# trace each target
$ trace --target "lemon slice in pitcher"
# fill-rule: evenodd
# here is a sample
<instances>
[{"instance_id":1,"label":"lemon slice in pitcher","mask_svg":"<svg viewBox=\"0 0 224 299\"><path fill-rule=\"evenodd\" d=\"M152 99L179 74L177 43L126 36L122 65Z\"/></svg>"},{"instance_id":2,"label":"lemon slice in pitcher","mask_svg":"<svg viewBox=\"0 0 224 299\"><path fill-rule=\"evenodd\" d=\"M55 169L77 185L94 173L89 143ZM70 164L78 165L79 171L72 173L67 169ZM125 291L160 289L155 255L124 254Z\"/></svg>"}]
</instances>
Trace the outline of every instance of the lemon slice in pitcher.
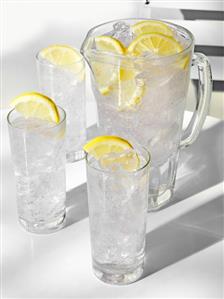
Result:
<instances>
[{"instance_id":1,"label":"lemon slice in pitcher","mask_svg":"<svg viewBox=\"0 0 224 299\"><path fill-rule=\"evenodd\" d=\"M129 69L121 68L120 70L120 74L118 82L118 108L119 110L134 109L141 103L145 90L145 85L143 80L139 79L137 79L137 72L133 69Z\"/></svg>"},{"instance_id":2,"label":"lemon slice in pitcher","mask_svg":"<svg viewBox=\"0 0 224 299\"><path fill-rule=\"evenodd\" d=\"M15 109L25 117L28 118L33 117L52 122L59 123L60 119L57 107L53 101L48 97L39 93L35 92L28 92L20 95L13 99L10 103L11 106L15 107Z\"/></svg>"},{"instance_id":3,"label":"lemon slice in pitcher","mask_svg":"<svg viewBox=\"0 0 224 299\"><path fill-rule=\"evenodd\" d=\"M92 59L90 60L90 64L96 80L98 88L101 94L106 95L110 92L112 86L117 79L119 74L119 66L113 61L113 57L109 55L105 55L101 54L100 58ZM96 50L103 52L117 54L125 54L125 49L121 42L114 38L109 36L99 36L95 38L95 42Z\"/></svg>"},{"instance_id":4,"label":"lemon slice in pitcher","mask_svg":"<svg viewBox=\"0 0 224 299\"><path fill-rule=\"evenodd\" d=\"M139 36L137 35L148 33L159 33L163 34L167 36L173 36L173 32L171 28L163 22L154 20L143 20L145 21L141 21L131 26L132 31L135 35Z\"/></svg>"},{"instance_id":5,"label":"lemon slice in pitcher","mask_svg":"<svg viewBox=\"0 0 224 299\"><path fill-rule=\"evenodd\" d=\"M163 56L176 54L182 51L184 49L183 48L180 43L173 38L168 36L166 36L160 33L148 33L146 34L142 34L132 41L127 50L128 53L134 56L139 56L145 54L143 53L151 52L158 55Z\"/></svg>"}]
</instances>

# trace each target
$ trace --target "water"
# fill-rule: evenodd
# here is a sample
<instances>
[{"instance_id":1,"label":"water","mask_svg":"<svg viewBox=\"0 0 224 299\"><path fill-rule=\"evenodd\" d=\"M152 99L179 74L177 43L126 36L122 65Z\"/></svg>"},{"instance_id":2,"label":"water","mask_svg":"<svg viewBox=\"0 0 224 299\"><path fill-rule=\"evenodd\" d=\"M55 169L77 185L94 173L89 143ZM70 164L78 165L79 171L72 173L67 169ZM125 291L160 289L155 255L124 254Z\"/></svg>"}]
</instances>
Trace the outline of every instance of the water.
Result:
<instances>
[{"instance_id":1,"label":"water","mask_svg":"<svg viewBox=\"0 0 224 299\"><path fill-rule=\"evenodd\" d=\"M66 144L67 162L73 162L79 160L84 157L84 154L82 148L86 141L86 118L85 95L85 66L83 61L78 63L83 63L83 68L78 74L65 68L53 65L48 62L43 62L39 63L38 62L39 82L40 88L42 92L51 98L66 111Z\"/></svg>"},{"instance_id":2,"label":"water","mask_svg":"<svg viewBox=\"0 0 224 299\"><path fill-rule=\"evenodd\" d=\"M100 94L93 78L94 93L97 100L98 118L99 127L102 134L118 135L125 138L143 145L148 148L152 156L152 170L153 174L150 181L150 193L151 197L155 197L155 194L160 195L168 190L171 197L175 179L176 169L177 163L178 149L181 137L183 116L189 80L189 67L184 68L180 66L183 60L176 61L174 57L168 57L165 61L160 59L136 61L134 65L126 64L123 61L123 66L127 71L136 73L134 84L138 85L139 81L143 85L144 91L139 103L133 106L127 106L121 109L118 105L118 99L122 90L119 83L115 83L109 94L105 95ZM134 37L131 33L131 28L129 24L124 22L118 22L113 25L113 30L111 34L127 46ZM186 42L183 37L176 33L176 36L181 44L186 47ZM151 203L151 208L156 208L160 205L156 203L155 198ZM158 183L156 188L152 180L163 183ZM122 60L118 63L122 64ZM151 55L151 52L146 55Z\"/></svg>"},{"instance_id":3,"label":"water","mask_svg":"<svg viewBox=\"0 0 224 299\"><path fill-rule=\"evenodd\" d=\"M87 166L87 171L88 193L91 240L94 271L98 278L110 283L125 284L136 280L141 276L143 267L145 239L145 232L147 205L148 189L148 168L132 173L118 167L109 167L108 169L102 168L94 159L90 159ZM143 157L139 156L141 161L145 166L145 161Z\"/></svg>"},{"instance_id":4,"label":"water","mask_svg":"<svg viewBox=\"0 0 224 299\"><path fill-rule=\"evenodd\" d=\"M14 162L16 181L17 203L19 219L23 226L29 231L43 233L49 232L60 228L63 223L65 215L65 170L64 131L65 128L62 126L54 127L54 124L43 121L33 118L26 119L22 117L18 117L12 123L13 127L9 128L11 144L12 157Z\"/></svg>"}]
</instances>

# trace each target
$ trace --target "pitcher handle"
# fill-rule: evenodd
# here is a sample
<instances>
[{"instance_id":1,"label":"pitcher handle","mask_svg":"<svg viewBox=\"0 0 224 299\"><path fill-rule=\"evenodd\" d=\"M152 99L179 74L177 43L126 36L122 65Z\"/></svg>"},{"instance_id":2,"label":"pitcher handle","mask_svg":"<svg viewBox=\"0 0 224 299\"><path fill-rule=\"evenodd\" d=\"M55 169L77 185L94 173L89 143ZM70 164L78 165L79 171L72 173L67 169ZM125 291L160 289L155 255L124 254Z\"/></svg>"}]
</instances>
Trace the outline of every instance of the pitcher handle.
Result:
<instances>
[{"instance_id":1,"label":"pitcher handle","mask_svg":"<svg viewBox=\"0 0 224 299\"><path fill-rule=\"evenodd\" d=\"M198 83L198 89L196 103L196 107L192 117L186 129L184 130L181 142L180 143L180 147L183 148L188 146L196 140L203 125L207 114L209 109L210 102L212 89L212 79L211 68L207 58L204 54L200 53L194 53L192 61L192 66L197 66L199 82Z\"/></svg>"}]
</instances>

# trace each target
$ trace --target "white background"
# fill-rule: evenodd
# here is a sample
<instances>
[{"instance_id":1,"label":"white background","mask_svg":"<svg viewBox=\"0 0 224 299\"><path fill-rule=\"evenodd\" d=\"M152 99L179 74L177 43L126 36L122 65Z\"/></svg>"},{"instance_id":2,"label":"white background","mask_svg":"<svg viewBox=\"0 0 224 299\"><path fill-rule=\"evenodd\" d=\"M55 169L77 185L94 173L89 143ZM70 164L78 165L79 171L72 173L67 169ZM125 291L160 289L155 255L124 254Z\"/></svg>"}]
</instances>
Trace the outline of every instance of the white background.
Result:
<instances>
[{"instance_id":1,"label":"white background","mask_svg":"<svg viewBox=\"0 0 224 299\"><path fill-rule=\"evenodd\" d=\"M7 108L10 99L22 92L30 90L37 89L37 81L35 59L36 53L41 49L51 44L59 43L70 44L80 48L81 44L84 39L87 32L92 27L109 20L136 16L139 2L117 1L59 1L34 1L7 1L3 3L1 22L3 35L3 63L2 67L3 75L2 106Z\"/></svg>"},{"instance_id":2,"label":"white background","mask_svg":"<svg viewBox=\"0 0 224 299\"><path fill-rule=\"evenodd\" d=\"M85 191L85 168L83 163L67 166L68 214L68 222L65 229L48 236L38 236L26 233L18 224L15 200L15 185L5 118L6 112L2 111L2 154L1 167L3 171L2 223L3 227L3 263L2 282L3 298L142 298L186 298L221 298L223 274L222 263L223 245L221 241L223 233L223 195L223 159L222 143L223 123L209 118L198 140L190 147L182 152L175 194L175 204L161 211L148 216L147 242L150 248L148 266L145 278L129 286L115 287L103 284L93 276L91 266L90 241L89 235L87 203ZM79 48L89 28L103 22L114 19L145 16L139 1L47 1L26 1L2 1L1 12L2 43L3 47L2 81L2 107L8 107L9 100L21 92L37 89L37 81L35 61L35 54L42 48L55 43L64 43L73 45ZM91 100L88 96L89 126L95 121ZM155 267L154 271L150 272L150 266Z\"/></svg>"}]
</instances>

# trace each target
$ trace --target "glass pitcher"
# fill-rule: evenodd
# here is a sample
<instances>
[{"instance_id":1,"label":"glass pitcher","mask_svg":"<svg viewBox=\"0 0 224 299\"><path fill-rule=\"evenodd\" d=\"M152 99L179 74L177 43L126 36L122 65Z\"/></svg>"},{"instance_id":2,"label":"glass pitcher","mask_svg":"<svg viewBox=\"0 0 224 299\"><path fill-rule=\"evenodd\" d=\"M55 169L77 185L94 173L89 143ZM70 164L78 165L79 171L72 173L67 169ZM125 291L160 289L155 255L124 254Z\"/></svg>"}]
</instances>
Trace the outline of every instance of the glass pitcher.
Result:
<instances>
[{"instance_id":1,"label":"glass pitcher","mask_svg":"<svg viewBox=\"0 0 224 299\"><path fill-rule=\"evenodd\" d=\"M98 126L101 134L118 135L133 142L143 145L150 151L152 159L149 187L149 210L155 210L171 201L174 188L180 149L190 145L195 141L201 129L208 111L211 96L212 82L210 65L205 55L198 53L194 53L194 38L191 32L180 26L167 22L163 22L168 26L181 48L176 54L162 56L147 52L142 55L129 55L125 49L135 37L132 31L133 25L144 19L126 19L108 22L93 28L89 31L82 45L81 51L88 63L92 73L92 87L96 100L98 115ZM192 65L197 67L199 80L197 101L193 115L186 129L182 129L187 94L190 78L190 70ZM109 36L118 40L123 44L124 53L116 53L96 48L96 38L100 36Z\"/></svg>"}]
</instances>

